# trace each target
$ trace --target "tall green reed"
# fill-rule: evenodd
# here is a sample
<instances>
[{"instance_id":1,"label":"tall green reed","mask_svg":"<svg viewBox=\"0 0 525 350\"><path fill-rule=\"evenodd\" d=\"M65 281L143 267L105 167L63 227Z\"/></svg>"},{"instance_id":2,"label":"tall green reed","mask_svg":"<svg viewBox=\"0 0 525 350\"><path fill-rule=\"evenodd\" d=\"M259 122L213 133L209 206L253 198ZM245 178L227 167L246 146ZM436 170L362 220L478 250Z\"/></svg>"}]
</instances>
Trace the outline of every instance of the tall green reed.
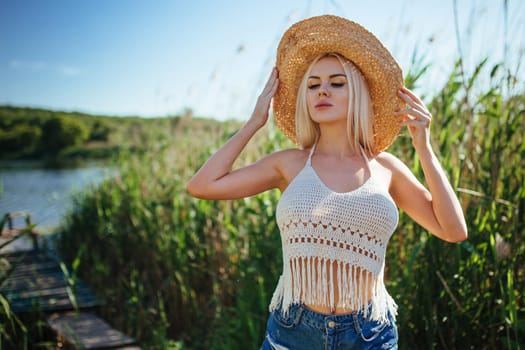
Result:
<instances>
[{"instance_id":1,"label":"tall green reed","mask_svg":"<svg viewBox=\"0 0 525 350\"><path fill-rule=\"evenodd\" d=\"M235 313L245 321L254 340L261 331L261 321L265 316L267 291L275 282L278 275L273 264L266 267L264 260L277 261L279 237L274 234L273 207L276 197L274 192L240 201L224 202L202 201L190 197L184 190L185 184L196 167L237 127L222 123L211 129L209 121L199 128L200 121L191 121L191 134L187 128L190 121L179 121L166 133L166 129L159 129L149 152L138 156L127 154L119 160L117 176L79 197L67 223L67 228L60 240L59 249L68 260L73 260L82 249L90 253L81 255L79 271L102 295L108 302L102 313L124 330L143 340L150 347L164 348L163 342L175 337L200 348L209 348L216 331L207 339L202 337L202 326L226 330L223 324ZM259 311L254 311L252 302L238 295L245 295L258 301ZM260 296L251 294L254 285L263 286ZM264 239L264 245L254 244L255 239ZM237 313L238 308L244 308L247 312ZM244 329L241 341L246 340ZM260 274L265 269L270 271L266 274ZM260 212L263 206L266 216Z\"/></svg>"},{"instance_id":2,"label":"tall green reed","mask_svg":"<svg viewBox=\"0 0 525 350\"><path fill-rule=\"evenodd\" d=\"M82 249L90 253L79 256L78 273L95 287L107 301L103 313L112 323L141 340L146 348L234 349L257 348L264 335L268 304L282 266L279 233L273 217L279 194L273 191L239 201L205 201L192 198L185 191L185 183L201 163L237 129L237 123L216 123L194 119L175 119L155 130L145 153L123 155L116 165L119 175L79 197L67 221L66 229L60 240L59 251L71 262ZM436 239L402 213L399 227L388 249L387 286L401 307L398 322L401 348L458 349L515 349L525 346L523 289L525 284L523 235L524 185L524 97L519 94L504 96L499 67L489 70L482 61L474 74L464 81L456 65L446 85L428 103L433 114L432 139L436 151L457 190L466 213L470 236L468 241L455 246ZM252 141L237 164L242 165L276 149L291 146L271 124ZM408 137L404 132L389 150L411 166L421 180L423 175ZM489 75L491 88L475 97L466 87L475 85L480 77ZM420 71L416 68L411 79L415 82Z\"/></svg>"},{"instance_id":3,"label":"tall green reed","mask_svg":"<svg viewBox=\"0 0 525 350\"><path fill-rule=\"evenodd\" d=\"M4 296L0 294L0 349L2 349L4 345L13 345L17 343L25 349L28 343L28 328L11 309L9 302ZM4 283L9 277L14 268L5 257L4 254L0 254L0 285ZM15 241L29 234L34 227L32 226L25 229L18 235L0 244L0 249L6 247ZM0 221L0 232L2 232L8 220L8 214L5 214Z\"/></svg>"},{"instance_id":4,"label":"tall green reed","mask_svg":"<svg viewBox=\"0 0 525 350\"><path fill-rule=\"evenodd\" d=\"M459 61L447 83L429 104L433 115L433 141L442 162L458 192L466 214L470 240L454 246L431 237L422 229L403 216L397 238L389 249L390 261L399 260L399 267L391 267L392 287L400 304L400 337L408 350L415 344L423 348L456 349L513 349L525 346L525 306L522 291L525 284L523 262L525 246L522 241L524 230L523 218L525 173L523 160L525 148L523 144L525 99L520 95L504 97L502 79L498 75L499 65L487 72L484 59L466 81L461 81ZM491 81L490 89L476 96L467 96L482 74L488 74ZM408 155L407 160L415 158L413 152L399 140L393 150ZM423 178L420 168L414 160L412 169Z\"/></svg>"},{"instance_id":5,"label":"tall green reed","mask_svg":"<svg viewBox=\"0 0 525 350\"><path fill-rule=\"evenodd\" d=\"M36 312L33 314L16 314L11 308L9 298L0 293L0 350L5 349L19 349L42 348L46 348L51 345L48 340L50 335L46 328L41 312ZM6 250L0 254L0 286L4 284L15 270L20 261L15 254L15 259L12 258L12 252ZM33 232L35 228L35 224L31 224L29 218L25 217L26 226L18 232L15 236L5 240L0 245L0 250L2 250L20 239L27 238L33 239ZM0 221L0 233L7 225L9 214L5 214Z\"/></svg>"}]
</instances>

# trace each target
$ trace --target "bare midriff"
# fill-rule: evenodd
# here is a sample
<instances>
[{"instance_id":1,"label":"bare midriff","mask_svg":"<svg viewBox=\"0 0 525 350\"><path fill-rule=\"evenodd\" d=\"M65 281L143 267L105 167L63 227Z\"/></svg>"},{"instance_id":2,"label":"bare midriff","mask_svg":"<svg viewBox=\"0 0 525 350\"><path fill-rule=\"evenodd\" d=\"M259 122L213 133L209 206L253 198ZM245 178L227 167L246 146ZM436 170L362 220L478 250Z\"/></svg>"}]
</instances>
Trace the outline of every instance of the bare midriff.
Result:
<instances>
[{"instance_id":1,"label":"bare midriff","mask_svg":"<svg viewBox=\"0 0 525 350\"><path fill-rule=\"evenodd\" d=\"M331 315L339 315L352 313L358 310L352 308L336 307L339 303L338 281L335 277L333 281L334 291L334 303L335 307L331 308L330 306L324 305L321 300L318 304L306 303L303 304L306 308L322 314ZM370 300L370 296L372 295L373 287L373 281L369 278L367 286L361 289L362 299L367 301L362 305L361 309L367 306ZM356 270L356 282L361 286L361 280L367 281L364 277L365 272L360 269L362 268L355 266L350 267ZM337 262L333 262L332 267L334 270L334 276L338 273L339 266ZM327 287L327 292L330 293L330 284ZM303 295L301 295L301 300L304 300ZM302 273L302 267L301 270Z\"/></svg>"}]
</instances>

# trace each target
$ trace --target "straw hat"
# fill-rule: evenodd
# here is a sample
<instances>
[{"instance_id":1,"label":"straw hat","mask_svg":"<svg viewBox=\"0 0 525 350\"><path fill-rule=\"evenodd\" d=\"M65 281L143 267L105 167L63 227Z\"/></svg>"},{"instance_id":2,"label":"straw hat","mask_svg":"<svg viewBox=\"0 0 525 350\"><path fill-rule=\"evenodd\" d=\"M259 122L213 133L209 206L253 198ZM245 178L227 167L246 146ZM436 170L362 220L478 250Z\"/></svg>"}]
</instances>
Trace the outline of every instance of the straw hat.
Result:
<instances>
[{"instance_id":1,"label":"straw hat","mask_svg":"<svg viewBox=\"0 0 525 350\"><path fill-rule=\"evenodd\" d=\"M400 130L399 122L402 117L395 116L394 112L404 108L405 104L397 95L397 90L403 86L402 70L390 53L374 35L358 24L343 18L331 15L324 15L303 20L291 26L282 37L277 50L277 65L280 83L273 102L274 117L277 125L289 139L296 143L295 115L297 90L302 78L313 59L323 53L338 53L350 60L358 67L363 74L367 82L374 110L374 147L373 152L378 153L385 149L393 142Z\"/></svg>"}]
</instances>

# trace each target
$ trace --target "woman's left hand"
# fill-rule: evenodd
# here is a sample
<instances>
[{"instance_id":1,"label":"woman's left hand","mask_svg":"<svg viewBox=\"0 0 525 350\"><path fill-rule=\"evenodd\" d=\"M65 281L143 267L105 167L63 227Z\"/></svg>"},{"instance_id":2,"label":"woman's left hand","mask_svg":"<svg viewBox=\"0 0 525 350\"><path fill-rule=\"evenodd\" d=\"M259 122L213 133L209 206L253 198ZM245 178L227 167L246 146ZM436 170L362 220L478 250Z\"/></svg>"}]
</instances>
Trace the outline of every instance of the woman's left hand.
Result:
<instances>
[{"instance_id":1,"label":"woman's left hand","mask_svg":"<svg viewBox=\"0 0 525 350\"><path fill-rule=\"evenodd\" d=\"M407 108L397 112L396 115L404 115L405 117L401 124L402 125L406 125L411 136L413 144L416 150L421 149L424 147L430 147L430 124L432 116L425 105L418 96L417 96L411 91L405 87L398 90L398 96L404 100L407 104Z\"/></svg>"}]
</instances>

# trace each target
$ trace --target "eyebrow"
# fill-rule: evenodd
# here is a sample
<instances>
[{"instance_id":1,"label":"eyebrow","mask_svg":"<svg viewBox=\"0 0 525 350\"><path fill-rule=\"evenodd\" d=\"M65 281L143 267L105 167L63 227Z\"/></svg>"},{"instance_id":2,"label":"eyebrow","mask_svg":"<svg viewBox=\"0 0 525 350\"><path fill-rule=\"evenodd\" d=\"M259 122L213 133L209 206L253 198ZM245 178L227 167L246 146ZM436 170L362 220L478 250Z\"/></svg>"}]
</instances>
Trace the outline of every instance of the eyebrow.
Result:
<instances>
[{"instance_id":1,"label":"eyebrow","mask_svg":"<svg viewBox=\"0 0 525 350\"><path fill-rule=\"evenodd\" d=\"M338 74L333 74L328 77L331 78L332 78L341 76L346 78L346 75L341 73L336 73ZM322 79L318 76L309 76L308 79Z\"/></svg>"}]
</instances>

